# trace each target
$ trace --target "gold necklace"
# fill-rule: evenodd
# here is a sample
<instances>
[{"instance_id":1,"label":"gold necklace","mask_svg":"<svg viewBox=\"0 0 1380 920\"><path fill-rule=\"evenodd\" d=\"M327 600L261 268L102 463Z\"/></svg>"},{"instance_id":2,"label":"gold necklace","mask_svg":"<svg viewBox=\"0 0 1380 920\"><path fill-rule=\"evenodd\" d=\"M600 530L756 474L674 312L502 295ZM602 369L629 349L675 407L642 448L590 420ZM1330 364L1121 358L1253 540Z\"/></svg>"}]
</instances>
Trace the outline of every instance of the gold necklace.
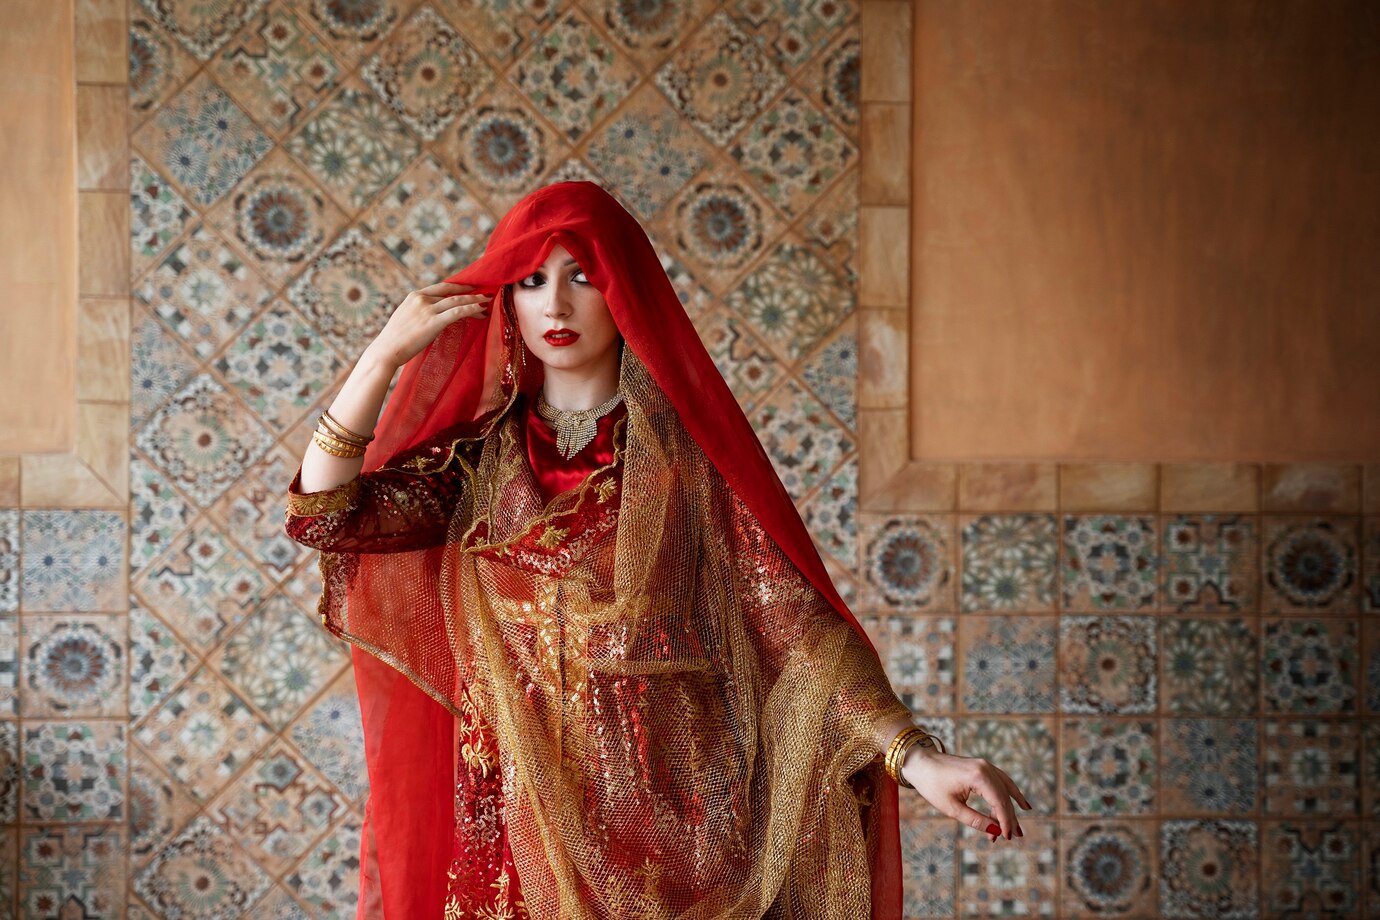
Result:
<instances>
[{"instance_id":1,"label":"gold necklace","mask_svg":"<svg viewBox=\"0 0 1380 920\"><path fill-rule=\"evenodd\" d=\"M594 408L583 410L564 410L553 407L545 400L544 393L539 391L536 408L539 416L553 426L557 436L557 448L567 460L590 443L597 434L599 419L608 414L622 401L622 392L617 392L604 403Z\"/></svg>"}]
</instances>

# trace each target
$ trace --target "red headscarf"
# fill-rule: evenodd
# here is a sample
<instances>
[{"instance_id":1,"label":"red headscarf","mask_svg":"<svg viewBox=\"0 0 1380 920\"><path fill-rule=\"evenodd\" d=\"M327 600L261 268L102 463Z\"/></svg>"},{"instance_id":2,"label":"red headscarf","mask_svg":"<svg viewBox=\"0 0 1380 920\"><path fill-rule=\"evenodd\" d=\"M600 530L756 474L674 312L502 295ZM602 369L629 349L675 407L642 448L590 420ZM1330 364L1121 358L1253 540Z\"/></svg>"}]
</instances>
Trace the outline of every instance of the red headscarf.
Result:
<instances>
[{"instance_id":1,"label":"red headscarf","mask_svg":"<svg viewBox=\"0 0 1380 920\"><path fill-rule=\"evenodd\" d=\"M495 293L537 270L557 242L565 247L604 297L620 332L679 414L681 422L725 480L791 560L870 647L868 637L837 592L796 509L749 422L699 338L640 224L609 194L593 182L561 182L537 190L518 202L496 225L483 256L446 280ZM356 648L354 657L365 730L371 788L365 845L373 834L379 881L366 863L360 895L377 901L381 886L384 912L390 918L439 917L445 897L454 778L449 744L454 716L390 667ZM494 308L488 318L458 321L404 368L365 461L367 469L457 423L481 420L499 406L507 360L502 347L504 311ZM881 836L872 881L873 917L893 920L901 915L901 883L896 784L887 778L880 793ZM532 393L541 383L541 362L527 351L519 389Z\"/></svg>"}]
</instances>

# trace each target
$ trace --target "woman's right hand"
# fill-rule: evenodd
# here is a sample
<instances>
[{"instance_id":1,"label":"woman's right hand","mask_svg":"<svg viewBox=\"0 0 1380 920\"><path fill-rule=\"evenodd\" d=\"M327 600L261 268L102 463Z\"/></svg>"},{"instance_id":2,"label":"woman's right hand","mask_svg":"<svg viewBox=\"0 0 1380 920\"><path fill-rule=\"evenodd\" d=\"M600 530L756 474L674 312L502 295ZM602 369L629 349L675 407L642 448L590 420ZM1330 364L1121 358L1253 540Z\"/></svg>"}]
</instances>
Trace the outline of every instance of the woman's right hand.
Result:
<instances>
[{"instance_id":1,"label":"woman's right hand","mask_svg":"<svg viewBox=\"0 0 1380 920\"><path fill-rule=\"evenodd\" d=\"M384 328L366 349L366 353L384 365L396 369L421 352L448 326L460 319L487 315L488 307L494 296L490 294L474 293L475 286L440 282L412 292L395 308Z\"/></svg>"}]
</instances>

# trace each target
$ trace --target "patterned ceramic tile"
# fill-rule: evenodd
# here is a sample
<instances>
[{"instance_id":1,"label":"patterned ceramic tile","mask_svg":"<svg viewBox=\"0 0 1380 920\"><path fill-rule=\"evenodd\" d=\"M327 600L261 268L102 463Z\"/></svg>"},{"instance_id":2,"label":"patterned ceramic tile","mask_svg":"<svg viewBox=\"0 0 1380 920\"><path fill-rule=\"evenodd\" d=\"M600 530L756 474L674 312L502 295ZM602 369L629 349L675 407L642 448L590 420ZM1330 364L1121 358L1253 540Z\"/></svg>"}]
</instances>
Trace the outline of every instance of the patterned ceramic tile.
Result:
<instances>
[{"instance_id":1,"label":"patterned ceramic tile","mask_svg":"<svg viewBox=\"0 0 1380 920\"><path fill-rule=\"evenodd\" d=\"M754 335L743 321L730 312L720 309L712 309L695 318L696 328L706 348L745 412L751 412L781 377L781 364L767 347Z\"/></svg>"},{"instance_id":2,"label":"patterned ceramic tile","mask_svg":"<svg viewBox=\"0 0 1380 920\"><path fill-rule=\"evenodd\" d=\"M816 202L797 229L812 248L840 270L849 286L855 286L857 281L858 214L859 210L858 185L857 181L845 180L837 183Z\"/></svg>"},{"instance_id":3,"label":"patterned ceramic tile","mask_svg":"<svg viewBox=\"0 0 1380 920\"><path fill-rule=\"evenodd\" d=\"M181 833L162 848L154 858L132 881L132 888L160 917L240 917L269 887L271 880L233 841L224 830L204 816L196 819Z\"/></svg>"},{"instance_id":4,"label":"patterned ceramic tile","mask_svg":"<svg viewBox=\"0 0 1380 920\"><path fill-rule=\"evenodd\" d=\"M1264 740L1264 806L1266 815L1286 817L1322 815L1344 817L1357 815L1359 808L1358 775L1360 771L1358 730L1355 723L1317 720L1265 720L1263 724Z\"/></svg>"},{"instance_id":5,"label":"patterned ceramic tile","mask_svg":"<svg viewBox=\"0 0 1380 920\"><path fill-rule=\"evenodd\" d=\"M318 769L351 799L356 801L368 791L368 781L364 755L364 736L352 669L348 670L334 681L330 687L289 729L290 738Z\"/></svg>"},{"instance_id":6,"label":"patterned ceramic tile","mask_svg":"<svg viewBox=\"0 0 1380 920\"><path fill-rule=\"evenodd\" d=\"M857 161L858 149L849 137L809 101L792 91L770 106L746 131L740 134L729 151L732 156L768 199L789 216L796 217L808 211L840 176L844 176Z\"/></svg>"},{"instance_id":7,"label":"patterned ceramic tile","mask_svg":"<svg viewBox=\"0 0 1380 920\"><path fill-rule=\"evenodd\" d=\"M233 337L270 298L269 285L213 232L204 226L197 226L185 241L171 251L134 291L136 299L162 319L178 338L200 358L205 359Z\"/></svg>"},{"instance_id":8,"label":"patterned ceramic tile","mask_svg":"<svg viewBox=\"0 0 1380 920\"><path fill-rule=\"evenodd\" d=\"M359 855L362 829L359 819L353 813L348 815L322 840L285 881L300 900L309 906L311 915L321 919L353 916L357 908L359 884Z\"/></svg>"},{"instance_id":9,"label":"patterned ceramic tile","mask_svg":"<svg viewBox=\"0 0 1380 920\"><path fill-rule=\"evenodd\" d=\"M22 699L22 715L26 718L43 718L85 716L124 716L124 617L105 615L63 615L58 616L25 616L23 624L22 672L26 683Z\"/></svg>"},{"instance_id":10,"label":"patterned ceramic tile","mask_svg":"<svg viewBox=\"0 0 1380 920\"><path fill-rule=\"evenodd\" d=\"M130 531L131 575L136 576L142 568L165 550L170 544L174 536L184 528L192 516L192 508L156 468L134 453L130 460Z\"/></svg>"},{"instance_id":11,"label":"patterned ceramic tile","mask_svg":"<svg viewBox=\"0 0 1380 920\"><path fill-rule=\"evenodd\" d=\"M499 214L532 189L548 181L557 181L558 177L542 178L554 164L561 162L566 150L558 134L532 112L532 104L504 83L495 86L480 99L470 111L443 134L438 144L447 165L488 198L486 204Z\"/></svg>"},{"instance_id":12,"label":"patterned ceramic tile","mask_svg":"<svg viewBox=\"0 0 1380 920\"><path fill-rule=\"evenodd\" d=\"M133 156L130 167L130 186L131 278L138 278L161 257L172 241L182 234L194 217L194 213L185 201L162 176L153 170L138 156Z\"/></svg>"},{"instance_id":13,"label":"patterned ceramic tile","mask_svg":"<svg viewBox=\"0 0 1380 920\"><path fill-rule=\"evenodd\" d=\"M616 119L594 135L586 147L586 156L591 167L607 180L607 186L628 209L645 220L651 220L709 160L708 145L696 135L685 131L678 115L654 89L644 85L637 90Z\"/></svg>"},{"instance_id":14,"label":"patterned ceramic tile","mask_svg":"<svg viewBox=\"0 0 1380 920\"><path fill-rule=\"evenodd\" d=\"M1052 719L1025 718L1020 720L1004 719L964 719L959 721L958 752L967 757L981 757L996 765L1009 775L1033 807L1029 813L1018 808L1017 815L1053 815L1056 809L1056 788L1058 777L1055 727ZM981 810L988 810L987 804L974 804ZM977 796L972 802L985 802L982 796Z\"/></svg>"},{"instance_id":15,"label":"patterned ceramic tile","mask_svg":"<svg viewBox=\"0 0 1380 920\"><path fill-rule=\"evenodd\" d=\"M348 360L353 361L384 325L393 308L412 288L411 282L383 248L371 238L353 226L318 257L288 292L291 301Z\"/></svg>"},{"instance_id":16,"label":"patterned ceramic tile","mask_svg":"<svg viewBox=\"0 0 1380 920\"><path fill-rule=\"evenodd\" d=\"M194 79L167 103L159 107L153 117L133 135L132 142L145 158L169 176L192 201L202 206L214 203L233 187L272 148L272 140L255 125L225 92L203 74Z\"/></svg>"},{"instance_id":17,"label":"patterned ceramic tile","mask_svg":"<svg viewBox=\"0 0 1380 920\"><path fill-rule=\"evenodd\" d=\"M494 80L493 72L463 35L429 6L423 6L385 39L377 52L362 68L361 76L402 121L425 140L433 140L459 114L468 110L474 101Z\"/></svg>"},{"instance_id":18,"label":"patterned ceramic tile","mask_svg":"<svg viewBox=\"0 0 1380 920\"><path fill-rule=\"evenodd\" d=\"M212 659L213 665L278 728L282 727L349 662L345 647L322 629L318 618L282 594L271 597L253 614Z\"/></svg>"},{"instance_id":19,"label":"patterned ceramic tile","mask_svg":"<svg viewBox=\"0 0 1380 920\"><path fill-rule=\"evenodd\" d=\"M129 653L130 667L128 707L130 716L135 721L155 708L190 671L195 662L192 653L163 622L143 608L136 600L132 600L129 618Z\"/></svg>"},{"instance_id":20,"label":"patterned ceramic tile","mask_svg":"<svg viewBox=\"0 0 1380 920\"><path fill-rule=\"evenodd\" d=\"M197 360L180 345L178 339L139 304L132 309L133 326L130 339L131 361L131 430L136 429L146 421L149 415L190 378L197 369Z\"/></svg>"},{"instance_id":21,"label":"patterned ceramic tile","mask_svg":"<svg viewBox=\"0 0 1380 920\"><path fill-rule=\"evenodd\" d=\"M208 223L227 238L234 240L250 258L250 262L274 286L283 284L303 269L338 232L346 221L345 215L292 160L276 149L236 186L235 190L208 214Z\"/></svg>"},{"instance_id":22,"label":"patterned ceramic tile","mask_svg":"<svg viewBox=\"0 0 1380 920\"><path fill-rule=\"evenodd\" d=\"M197 810L197 804L154 764L149 755L135 743L130 743L129 787L129 811L130 859L134 867L143 864L190 821Z\"/></svg>"},{"instance_id":23,"label":"patterned ceramic tile","mask_svg":"<svg viewBox=\"0 0 1380 920\"><path fill-rule=\"evenodd\" d=\"M1062 810L1067 814L1105 816L1151 814L1155 809L1157 777L1156 723L1150 721L1098 719L1090 720L1066 719L1062 726L1063 794Z\"/></svg>"},{"instance_id":24,"label":"patterned ceramic tile","mask_svg":"<svg viewBox=\"0 0 1380 920\"><path fill-rule=\"evenodd\" d=\"M984 514L960 518L962 554L962 611L1040 612L1054 610L1054 582L1057 554L1055 516L1047 514Z\"/></svg>"},{"instance_id":25,"label":"patterned ceramic tile","mask_svg":"<svg viewBox=\"0 0 1380 920\"><path fill-rule=\"evenodd\" d=\"M1177 719L1163 721L1161 755L1163 808L1166 812L1188 814L1224 814L1238 816L1255 811L1259 800L1257 772L1258 756L1257 723L1252 719Z\"/></svg>"},{"instance_id":26,"label":"patterned ceramic tile","mask_svg":"<svg viewBox=\"0 0 1380 920\"><path fill-rule=\"evenodd\" d=\"M418 143L383 103L365 89L347 86L345 90L322 106L316 115L286 142L286 149L305 166L309 174L322 183L344 208L361 208L395 179L419 151Z\"/></svg>"},{"instance_id":27,"label":"patterned ceramic tile","mask_svg":"<svg viewBox=\"0 0 1380 920\"><path fill-rule=\"evenodd\" d=\"M194 797L202 801L209 800L247 763L255 757L257 751L270 737L272 729L248 709L243 700L205 667L199 669L148 716L135 733L135 738L160 767L164 768Z\"/></svg>"},{"instance_id":28,"label":"patterned ceramic tile","mask_svg":"<svg viewBox=\"0 0 1380 920\"><path fill-rule=\"evenodd\" d=\"M203 507L210 505L271 446L271 437L263 425L211 376L200 374L179 390L165 406L153 415L135 439L136 445L168 479Z\"/></svg>"},{"instance_id":29,"label":"patterned ceramic tile","mask_svg":"<svg viewBox=\"0 0 1380 920\"><path fill-rule=\"evenodd\" d=\"M347 70L359 62L373 44L388 33L400 19L404 10L414 4L409 0L312 0L309 9L312 23L320 33L327 37L338 52L338 59Z\"/></svg>"},{"instance_id":30,"label":"patterned ceramic tile","mask_svg":"<svg viewBox=\"0 0 1380 920\"><path fill-rule=\"evenodd\" d=\"M852 568L856 567L858 551L855 514L857 503L857 456L851 456L842 463L803 507L802 516L809 531L822 551L832 555Z\"/></svg>"},{"instance_id":31,"label":"patterned ceramic tile","mask_svg":"<svg viewBox=\"0 0 1380 920\"><path fill-rule=\"evenodd\" d=\"M882 517L864 515L861 519L860 542L863 575L867 591L866 605L874 609L888 607L903 610L952 611L954 607L954 525L951 517L942 515Z\"/></svg>"},{"instance_id":32,"label":"patterned ceramic tile","mask_svg":"<svg viewBox=\"0 0 1380 920\"><path fill-rule=\"evenodd\" d=\"M277 445L233 485L212 509L211 513L270 576L279 579L287 577L294 566L311 554L311 550L292 540L284 533L283 522L284 495L287 484L295 475L301 459L282 445Z\"/></svg>"},{"instance_id":33,"label":"patterned ceramic tile","mask_svg":"<svg viewBox=\"0 0 1380 920\"><path fill-rule=\"evenodd\" d=\"M861 46L859 34L855 27L836 32L829 40L831 44L802 70L799 80L811 100L841 125L855 143L858 141L858 127L860 120L861 61Z\"/></svg>"},{"instance_id":34,"label":"patterned ceramic tile","mask_svg":"<svg viewBox=\"0 0 1380 920\"><path fill-rule=\"evenodd\" d=\"M474 261L482 251L496 223L488 209L443 169L433 157L425 155L414 164L363 217L364 228L410 271L419 284L429 284Z\"/></svg>"},{"instance_id":35,"label":"patterned ceramic tile","mask_svg":"<svg viewBox=\"0 0 1380 920\"><path fill-rule=\"evenodd\" d=\"M1230 820L1168 820L1160 826L1160 908L1165 918L1254 918L1259 908L1258 827L1254 822Z\"/></svg>"},{"instance_id":36,"label":"patterned ceramic tile","mask_svg":"<svg viewBox=\"0 0 1380 920\"><path fill-rule=\"evenodd\" d=\"M800 368L802 378L833 413L850 429L856 429L857 336L855 315L851 315L842 321L831 335Z\"/></svg>"},{"instance_id":37,"label":"patterned ceramic tile","mask_svg":"<svg viewBox=\"0 0 1380 920\"><path fill-rule=\"evenodd\" d=\"M134 17L130 23L128 54L128 83L131 109L135 122L140 121L177 88L195 71L196 63L164 30L142 18Z\"/></svg>"},{"instance_id":38,"label":"patterned ceramic tile","mask_svg":"<svg viewBox=\"0 0 1380 920\"><path fill-rule=\"evenodd\" d=\"M583 15L571 9L519 60L511 75L514 85L571 141L578 140L611 112L638 81L637 73L621 54L606 43Z\"/></svg>"},{"instance_id":39,"label":"patterned ceramic tile","mask_svg":"<svg viewBox=\"0 0 1380 920\"><path fill-rule=\"evenodd\" d=\"M1361 743L1363 747L1363 774L1361 780L1361 787L1364 795L1363 814L1367 817L1380 817L1380 720L1369 719L1361 723Z\"/></svg>"},{"instance_id":40,"label":"patterned ceramic tile","mask_svg":"<svg viewBox=\"0 0 1380 920\"><path fill-rule=\"evenodd\" d=\"M754 38L772 52L773 56L793 68L801 65L833 36L842 32L853 32L848 27L856 22L858 7L848 0L827 0L811 3L801 3L790 0L738 0L730 6L734 14L753 31Z\"/></svg>"},{"instance_id":41,"label":"patterned ceramic tile","mask_svg":"<svg viewBox=\"0 0 1380 920\"><path fill-rule=\"evenodd\" d=\"M139 0L144 12L167 33L175 38L190 52L202 61L208 60L263 4L265 0L231 0L227 2L209 4L160 2L156 0Z\"/></svg>"},{"instance_id":42,"label":"patterned ceramic tile","mask_svg":"<svg viewBox=\"0 0 1380 920\"><path fill-rule=\"evenodd\" d=\"M960 826L950 818L926 818L917 795L902 795L900 802L900 826L904 901L903 909L906 920L954 916L957 872L957 833Z\"/></svg>"},{"instance_id":43,"label":"patterned ceramic tile","mask_svg":"<svg viewBox=\"0 0 1380 920\"><path fill-rule=\"evenodd\" d=\"M1259 579L1258 542L1255 519L1243 516L1203 514L1167 516L1162 519L1164 530L1164 606L1180 612L1230 612L1256 609Z\"/></svg>"},{"instance_id":44,"label":"patterned ceramic tile","mask_svg":"<svg viewBox=\"0 0 1380 920\"><path fill-rule=\"evenodd\" d=\"M732 288L739 274L779 236L783 225L776 213L737 173L725 167L717 167L686 186L667 210L668 238L673 238L682 254L695 265L699 275L711 288L720 293Z\"/></svg>"},{"instance_id":45,"label":"patterned ceramic tile","mask_svg":"<svg viewBox=\"0 0 1380 920\"><path fill-rule=\"evenodd\" d=\"M1380 824L1366 823L1361 828L1363 873L1365 880L1363 895L1368 913L1372 917L1380 915Z\"/></svg>"},{"instance_id":46,"label":"patterned ceramic tile","mask_svg":"<svg viewBox=\"0 0 1380 920\"><path fill-rule=\"evenodd\" d=\"M292 427L345 369L340 357L295 310L281 303L276 303L256 318L216 361L215 368L238 394L271 429L280 432Z\"/></svg>"},{"instance_id":47,"label":"patterned ceramic tile","mask_svg":"<svg viewBox=\"0 0 1380 920\"><path fill-rule=\"evenodd\" d=\"M962 697L963 707L970 712L1017 713L1050 713L1055 711L1055 625L1052 619L1016 617L964 617L959 620L960 650L958 658L963 672Z\"/></svg>"},{"instance_id":48,"label":"patterned ceramic tile","mask_svg":"<svg viewBox=\"0 0 1380 920\"><path fill-rule=\"evenodd\" d=\"M1264 840L1262 870L1264 904L1269 916L1325 916L1330 917L1359 916L1362 909L1361 895L1360 848L1355 826L1333 823L1310 823L1268 824L1263 827Z\"/></svg>"},{"instance_id":49,"label":"patterned ceramic tile","mask_svg":"<svg viewBox=\"0 0 1380 920\"><path fill-rule=\"evenodd\" d=\"M1062 712L1128 714L1154 713L1157 708L1157 623L1152 617L1100 617L1066 616L1060 619L1060 704Z\"/></svg>"},{"instance_id":50,"label":"patterned ceramic tile","mask_svg":"<svg viewBox=\"0 0 1380 920\"><path fill-rule=\"evenodd\" d=\"M1358 558L1358 519L1354 517L1307 518L1265 516L1262 523L1262 534L1265 581L1262 610L1266 614L1351 613L1357 606Z\"/></svg>"},{"instance_id":51,"label":"patterned ceramic tile","mask_svg":"<svg viewBox=\"0 0 1380 920\"><path fill-rule=\"evenodd\" d=\"M715 306L714 298L706 288L700 284L692 272L676 258L676 254L669 252L657 242L656 236L649 236L659 261L666 273L678 298L692 322L698 325L703 317L709 314ZM705 337L705 332L701 329L701 338Z\"/></svg>"},{"instance_id":52,"label":"patterned ceramic tile","mask_svg":"<svg viewBox=\"0 0 1380 920\"><path fill-rule=\"evenodd\" d=\"M1312 620L1268 620L1264 621L1262 643L1262 667L1264 708L1266 712L1322 714L1355 712L1356 707L1358 654L1357 623L1348 621Z\"/></svg>"},{"instance_id":53,"label":"patterned ceramic tile","mask_svg":"<svg viewBox=\"0 0 1380 920\"><path fill-rule=\"evenodd\" d=\"M1152 821L1100 821L1067 821L1062 827L1061 851L1062 883L1061 912L1067 916L1125 917L1157 917L1157 824Z\"/></svg>"},{"instance_id":54,"label":"patterned ceramic tile","mask_svg":"<svg viewBox=\"0 0 1380 920\"><path fill-rule=\"evenodd\" d=\"M504 0L432 0L435 6L450 22L462 24L466 38L488 59L495 61L500 68L506 67L528 48L540 35L544 24L550 21L567 4L560 0L525 0L515 3Z\"/></svg>"},{"instance_id":55,"label":"patterned ceramic tile","mask_svg":"<svg viewBox=\"0 0 1380 920\"><path fill-rule=\"evenodd\" d=\"M19 644L19 617L12 615L0 616L0 717L11 718L18 716L18 680L20 655Z\"/></svg>"},{"instance_id":56,"label":"patterned ceramic tile","mask_svg":"<svg viewBox=\"0 0 1380 920\"><path fill-rule=\"evenodd\" d=\"M855 445L848 431L839 426L809 392L789 379L759 406L751 419L758 436L788 492L799 503L808 492L826 480Z\"/></svg>"},{"instance_id":57,"label":"patterned ceramic tile","mask_svg":"<svg viewBox=\"0 0 1380 920\"><path fill-rule=\"evenodd\" d=\"M327 46L304 22L288 0L274 0L237 33L209 66L221 85L262 125L279 134L292 129L309 117L337 84L341 70Z\"/></svg>"},{"instance_id":58,"label":"patterned ceramic tile","mask_svg":"<svg viewBox=\"0 0 1380 920\"><path fill-rule=\"evenodd\" d=\"M236 779L208 808L207 815L260 864L276 875L289 867L347 810L346 803L301 757L281 742L276 742L257 757L253 765Z\"/></svg>"},{"instance_id":59,"label":"patterned ceramic tile","mask_svg":"<svg viewBox=\"0 0 1380 920\"><path fill-rule=\"evenodd\" d=\"M12 721L0 721L0 824L13 824L18 820L20 793L20 776L19 723Z\"/></svg>"},{"instance_id":60,"label":"patterned ceramic tile","mask_svg":"<svg viewBox=\"0 0 1380 920\"><path fill-rule=\"evenodd\" d=\"M81 510L36 510L23 513L22 572L21 598L24 611L116 611L124 608L126 526L120 512Z\"/></svg>"},{"instance_id":61,"label":"patterned ceramic tile","mask_svg":"<svg viewBox=\"0 0 1380 920\"><path fill-rule=\"evenodd\" d=\"M1363 636L1364 699L1367 712L1373 715L1380 715L1380 621L1372 619L1362 622Z\"/></svg>"},{"instance_id":62,"label":"patterned ceramic tile","mask_svg":"<svg viewBox=\"0 0 1380 920\"><path fill-rule=\"evenodd\" d=\"M654 0L650 2L630 3L623 0L593 0L583 5L592 12L618 46L646 70L653 71L662 63L670 50L684 38L714 5L708 0Z\"/></svg>"},{"instance_id":63,"label":"patterned ceramic tile","mask_svg":"<svg viewBox=\"0 0 1380 920\"><path fill-rule=\"evenodd\" d=\"M883 665L897 695L921 720L935 714L953 712L955 704L955 624L953 618L918 616L903 614L878 617L876 642Z\"/></svg>"},{"instance_id":64,"label":"patterned ceramic tile","mask_svg":"<svg viewBox=\"0 0 1380 920\"><path fill-rule=\"evenodd\" d=\"M144 570L133 586L148 607L178 632L183 640L204 651L218 644L230 630L260 604L269 587L266 580L253 564L227 537L221 530L203 519L177 537L169 551Z\"/></svg>"},{"instance_id":65,"label":"patterned ceramic tile","mask_svg":"<svg viewBox=\"0 0 1380 920\"><path fill-rule=\"evenodd\" d=\"M259 901L255 905L254 909L256 920L309 920L309 916L295 900L283 888L275 886Z\"/></svg>"},{"instance_id":66,"label":"patterned ceramic tile","mask_svg":"<svg viewBox=\"0 0 1380 920\"><path fill-rule=\"evenodd\" d=\"M19 606L20 566L19 558L20 540L20 511L13 509L0 509L0 611L8 612L17 610Z\"/></svg>"},{"instance_id":67,"label":"patterned ceramic tile","mask_svg":"<svg viewBox=\"0 0 1380 920\"><path fill-rule=\"evenodd\" d=\"M1255 713L1258 705L1259 676L1257 626L1254 620L1230 619L1215 620L1174 619L1161 622L1162 699L1164 709L1170 713L1186 715L1241 715Z\"/></svg>"},{"instance_id":68,"label":"patterned ceramic tile","mask_svg":"<svg viewBox=\"0 0 1380 920\"><path fill-rule=\"evenodd\" d=\"M1153 517L1112 515L1067 515L1064 519L1064 551L1062 595L1064 609L1074 611L1135 610L1154 607L1156 597L1157 539Z\"/></svg>"},{"instance_id":69,"label":"patterned ceramic tile","mask_svg":"<svg viewBox=\"0 0 1380 920\"><path fill-rule=\"evenodd\" d=\"M125 817L124 791L126 764L124 724L107 721L64 721L26 721L22 727L21 757L23 817L26 822L68 822L118 820Z\"/></svg>"},{"instance_id":70,"label":"patterned ceramic tile","mask_svg":"<svg viewBox=\"0 0 1380 920\"><path fill-rule=\"evenodd\" d=\"M1053 822L1043 821L1024 825L1025 835L1018 847L1002 839L993 844L986 835L967 827L962 828L959 853L959 917L1053 916L1056 904L1057 876L1057 827Z\"/></svg>"},{"instance_id":71,"label":"patterned ceramic tile","mask_svg":"<svg viewBox=\"0 0 1380 920\"><path fill-rule=\"evenodd\" d=\"M35 918L44 917L77 918L119 916L127 871L126 842L123 828L108 826L41 826L24 828L20 833L19 852L20 889L19 902L22 916Z\"/></svg>"},{"instance_id":72,"label":"patterned ceramic tile","mask_svg":"<svg viewBox=\"0 0 1380 920\"><path fill-rule=\"evenodd\" d=\"M1361 576L1362 609L1373 613L1380 612L1380 516L1369 516L1363 519L1364 533L1364 540Z\"/></svg>"},{"instance_id":73,"label":"patterned ceramic tile","mask_svg":"<svg viewBox=\"0 0 1380 920\"><path fill-rule=\"evenodd\" d=\"M708 18L696 33L657 71L656 82L686 120L699 129L716 144L723 146L761 111L785 84L785 79L771 57L722 10Z\"/></svg>"},{"instance_id":74,"label":"patterned ceramic tile","mask_svg":"<svg viewBox=\"0 0 1380 920\"><path fill-rule=\"evenodd\" d=\"M811 249L789 240L781 242L724 300L734 310L785 359L794 360L804 356L853 311L854 291Z\"/></svg>"}]
</instances>

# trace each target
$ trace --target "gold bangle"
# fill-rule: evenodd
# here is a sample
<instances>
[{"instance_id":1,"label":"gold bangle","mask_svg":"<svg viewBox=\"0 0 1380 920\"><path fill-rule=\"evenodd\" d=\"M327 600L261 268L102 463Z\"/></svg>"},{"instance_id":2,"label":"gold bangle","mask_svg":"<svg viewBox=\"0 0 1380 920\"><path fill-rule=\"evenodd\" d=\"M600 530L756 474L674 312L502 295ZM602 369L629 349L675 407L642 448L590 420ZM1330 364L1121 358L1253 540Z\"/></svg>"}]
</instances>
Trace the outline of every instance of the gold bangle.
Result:
<instances>
[{"instance_id":1,"label":"gold bangle","mask_svg":"<svg viewBox=\"0 0 1380 920\"><path fill-rule=\"evenodd\" d=\"M338 430L334 423L324 414L318 419L318 430L338 441L363 449L367 448L369 441L361 439L345 434Z\"/></svg>"},{"instance_id":2,"label":"gold bangle","mask_svg":"<svg viewBox=\"0 0 1380 920\"><path fill-rule=\"evenodd\" d=\"M888 747L884 762L887 773L900 785L907 788L914 788L905 778L902 772L902 766L911 747L934 748L943 754L947 751L939 739L918 727L912 726L899 732Z\"/></svg>"},{"instance_id":3,"label":"gold bangle","mask_svg":"<svg viewBox=\"0 0 1380 920\"><path fill-rule=\"evenodd\" d=\"M313 441L319 449L333 456L341 458L357 458L365 455L365 450L357 445L348 444L319 429L313 432Z\"/></svg>"},{"instance_id":4,"label":"gold bangle","mask_svg":"<svg viewBox=\"0 0 1380 920\"><path fill-rule=\"evenodd\" d=\"M366 444L374 439L374 435L361 435L346 427L333 417L328 410L323 410L322 419L348 439L354 439L362 442Z\"/></svg>"}]
</instances>

